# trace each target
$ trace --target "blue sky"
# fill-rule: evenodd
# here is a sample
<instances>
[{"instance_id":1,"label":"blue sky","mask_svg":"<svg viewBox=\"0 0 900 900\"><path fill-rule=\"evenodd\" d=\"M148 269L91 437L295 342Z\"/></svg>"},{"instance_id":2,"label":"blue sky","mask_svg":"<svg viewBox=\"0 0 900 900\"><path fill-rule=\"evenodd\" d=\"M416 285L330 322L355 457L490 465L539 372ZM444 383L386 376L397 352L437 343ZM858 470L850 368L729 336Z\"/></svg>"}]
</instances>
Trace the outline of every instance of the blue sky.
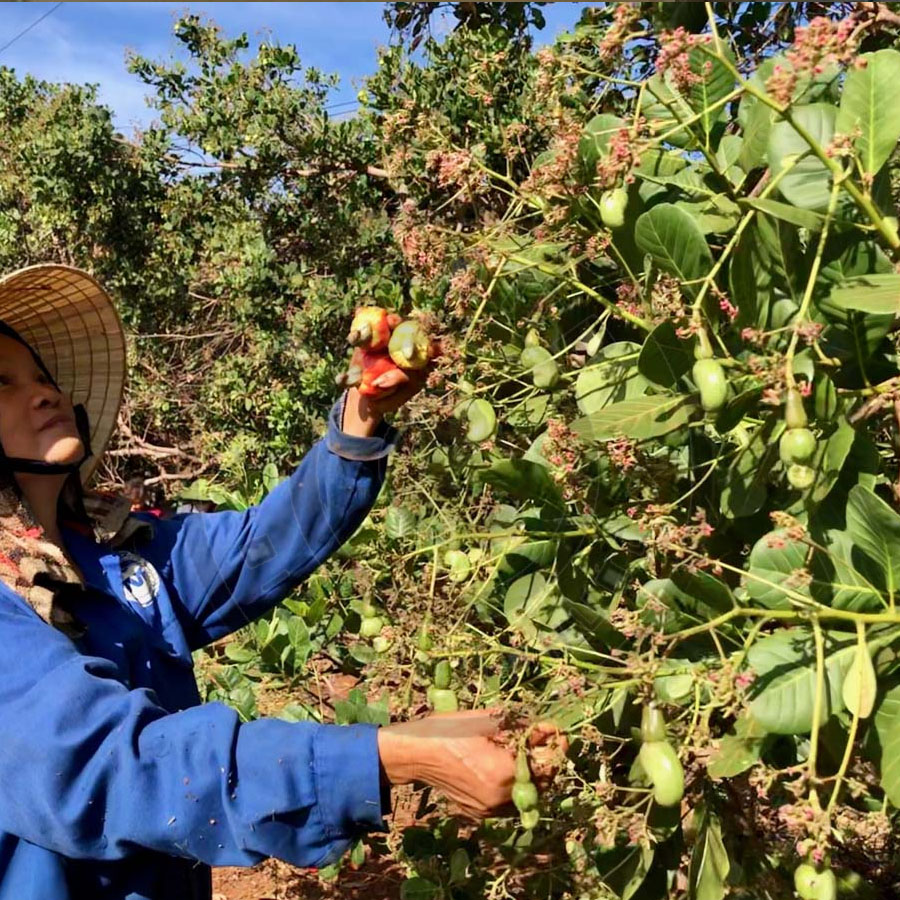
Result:
<instances>
[{"instance_id":1,"label":"blue sky","mask_svg":"<svg viewBox=\"0 0 900 900\"><path fill-rule=\"evenodd\" d=\"M304 64L341 75L341 87L334 93L333 102L354 101L361 79L376 68L376 48L389 42L390 33L382 18L382 2L266 2L248 3L102 2L66 2L55 8L55 2L0 2L0 49L46 13L51 13L0 53L0 64L50 81L100 84L100 99L113 110L117 127L128 135L134 125L147 125L155 115L144 103L145 87L125 70L125 55L127 48L154 59L168 59L177 49L172 30L177 17L186 12L206 15L218 23L230 37L245 31L253 44L270 36L282 43L296 43ZM548 27L537 35L538 43L546 43L575 24L587 3L555 2L543 8ZM352 105L338 111L352 113Z\"/></svg>"}]
</instances>

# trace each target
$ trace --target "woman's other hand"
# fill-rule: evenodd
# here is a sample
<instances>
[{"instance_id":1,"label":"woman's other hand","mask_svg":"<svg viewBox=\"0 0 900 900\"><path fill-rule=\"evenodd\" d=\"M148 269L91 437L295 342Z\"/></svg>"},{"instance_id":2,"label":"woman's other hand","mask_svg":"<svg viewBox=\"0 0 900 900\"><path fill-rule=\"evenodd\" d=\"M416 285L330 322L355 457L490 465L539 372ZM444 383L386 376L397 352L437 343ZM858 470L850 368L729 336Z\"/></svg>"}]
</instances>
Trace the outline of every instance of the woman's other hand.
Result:
<instances>
[{"instance_id":1,"label":"woman's other hand","mask_svg":"<svg viewBox=\"0 0 900 900\"><path fill-rule=\"evenodd\" d=\"M515 753L509 733L501 734L499 710L471 710L430 716L415 721L387 726L379 729L379 750L384 770L391 785L421 781L433 787L446 797L458 813L468 818L480 819L493 815L516 813L511 805L511 792L515 777ZM530 732L529 743L533 753L542 748L550 748L555 762L551 762L551 754L544 749L540 766L535 766L534 779L539 788L549 786L567 749L565 738L552 723L539 723Z\"/></svg>"}]
</instances>

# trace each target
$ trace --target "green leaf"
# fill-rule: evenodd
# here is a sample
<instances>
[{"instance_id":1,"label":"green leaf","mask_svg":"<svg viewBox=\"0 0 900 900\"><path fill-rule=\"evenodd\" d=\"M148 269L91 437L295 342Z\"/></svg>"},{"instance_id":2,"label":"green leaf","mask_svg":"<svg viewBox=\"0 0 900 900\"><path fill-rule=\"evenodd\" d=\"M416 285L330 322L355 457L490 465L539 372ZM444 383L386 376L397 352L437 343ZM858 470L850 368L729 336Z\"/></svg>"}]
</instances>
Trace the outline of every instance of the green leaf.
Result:
<instances>
[{"instance_id":1,"label":"green leaf","mask_svg":"<svg viewBox=\"0 0 900 900\"><path fill-rule=\"evenodd\" d=\"M731 518L738 518L755 514L766 501L767 491L766 484L774 455L777 451L777 446L771 440L771 435L775 425L774 417L769 417L762 427L755 431L746 447L741 448L729 468L720 500L720 507L722 514Z\"/></svg>"},{"instance_id":2,"label":"green leaf","mask_svg":"<svg viewBox=\"0 0 900 900\"><path fill-rule=\"evenodd\" d=\"M523 459L509 459L496 462L480 474L481 480L495 486L513 497L548 504L559 509L564 506L559 488L550 475L546 467L532 461Z\"/></svg>"},{"instance_id":3,"label":"green leaf","mask_svg":"<svg viewBox=\"0 0 900 900\"><path fill-rule=\"evenodd\" d=\"M704 578L705 573L697 573L695 576L681 569L673 578L651 580L642 585L638 593L637 603L641 608L650 600L655 606L662 605L680 614L679 619L683 622L685 616L695 623L706 621L731 609L734 605L727 587L712 577ZM670 619L669 625L678 626L678 622Z\"/></svg>"},{"instance_id":4,"label":"green leaf","mask_svg":"<svg viewBox=\"0 0 900 900\"><path fill-rule=\"evenodd\" d=\"M775 289L770 312L770 320L773 325L777 323L775 303L783 297L791 301L792 307L799 307L806 282L808 265L804 258L797 228L777 219L763 216L757 218L757 230L766 254L766 264L769 268ZM784 320L794 312L791 307Z\"/></svg>"},{"instance_id":5,"label":"green leaf","mask_svg":"<svg viewBox=\"0 0 900 900\"><path fill-rule=\"evenodd\" d=\"M900 516L881 499L861 485L856 485L850 490L846 516L847 532L857 547L879 566L885 577L885 587L891 601L900 582Z\"/></svg>"},{"instance_id":6,"label":"green leaf","mask_svg":"<svg viewBox=\"0 0 900 900\"><path fill-rule=\"evenodd\" d=\"M816 692L816 657L812 633L806 629L792 628L779 631L756 642L749 651L748 661L757 676L749 709L753 718L771 734L805 734L811 731ZM823 722L841 707L841 691L845 675L856 653L856 637L827 632L824 636L825 657L824 672L824 690L821 709Z\"/></svg>"},{"instance_id":7,"label":"green leaf","mask_svg":"<svg viewBox=\"0 0 900 900\"><path fill-rule=\"evenodd\" d=\"M777 121L772 128L768 145L768 159L773 178L778 176L787 166L790 159L802 155L800 161L779 181L779 190L788 202L801 208L824 211L827 207L830 195L830 174L826 165L813 154L809 145L789 121ZM834 137L837 109L829 104L817 103L794 107L791 114L794 121L808 132L815 141L824 149Z\"/></svg>"},{"instance_id":8,"label":"green leaf","mask_svg":"<svg viewBox=\"0 0 900 900\"><path fill-rule=\"evenodd\" d=\"M416 530L416 517L408 508L396 506L391 506L386 510L384 522L385 530L388 537L397 540L412 536Z\"/></svg>"},{"instance_id":9,"label":"green leaf","mask_svg":"<svg viewBox=\"0 0 900 900\"><path fill-rule=\"evenodd\" d=\"M884 605L881 592L853 563L853 543L845 531L830 530L821 535L817 534L815 539L820 548L815 553L809 568L813 576L810 592L815 600L836 609L842 609L860 612L876 610Z\"/></svg>"},{"instance_id":10,"label":"green leaf","mask_svg":"<svg viewBox=\"0 0 900 900\"><path fill-rule=\"evenodd\" d=\"M734 134L727 134L722 137L716 153L716 159L723 172L737 165L743 150L743 146L744 140L742 136Z\"/></svg>"},{"instance_id":11,"label":"green leaf","mask_svg":"<svg viewBox=\"0 0 900 900\"><path fill-rule=\"evenodd\" d=\"M743 130L744 142L737 162L745 172L749 172L764 164L768 143L773 121L774 111L763 103L754 102L748 114ZM742 100L742 106L750 95L745 94Z\"/></svg>"},{"instance_id":12,"label":"green leaf","mask_svg":"<svg viewBox=\"0 0 900 900\"><path fill-rule=\"evenodd\" d=\"M512 426L523 429L535 428L543 424L547 420L550 407L550 397L547 393L534 396L527 396L520 403L508 410L506 417L507 422Z\"/></svg>"},{"instance_id":13,"label":"green leaf","mask_svg":"<svg viewBox=\"0 0 900 900\"><path fill-rule=\"evenodd\" d=\"M602 113L595 116L584 125L577 152L579 162L585 175L593 171L599 158L606 153L610 138L627 124L622 118L606 113Z\"/></svg>"},{"instance_id":14,"label":"green leaf","mask_svg":"<svg viewBox=\"0 0 900 900\"><path fill-rule=\"evenodd\" d=\"M677 672L670 674L665 674L667 666L663 664L654 679L653 686L655 696L664 703L677 703L693 694L694 680L694 675L689 672ZM691 667L686 661L669 659L669 667L677 667L681 664Z\"/></svg>"},{"instance_id":15,"label":"green leaf","mask_svg":"<svg viewBox=\"0 0 900 900\"><path fill-rule=\"evenodd\" d=\"M674 325L669 321L665 321L656 327L647 337L641 350L638 362L638 370L648 380L664 387L674 387L681 376L688 372L694 361L693 354L689 351L689 342L678 337Z\"/></svg>"},{"instance_id":16,"label":"green leaf","mask_svg":"<svg viewBox=\"0 0 900 900\"><path fill-rule=\"evenodd\" d=\"M760 235L757 223L753 222L744 231L729 264L729 285L733 301L738 308L739 314L735 324L741 327L745 326L765 328L768 322L773 290L772 264L765 245Z\"/></svg>"},{"instance_id":17,"label":"green leaf","mask_svg":"<svg viewBox=\"0 0 900 900\"><path fill-rule=\"evenodd\" d=\"M799 227L807 228L812 231L817 231L821 230L825 217L814 212L784 203L766 198L761 199L753 198L743 198L739 200L741 206L754 208L766 214Z\"/></svg>"},{"instance_id":18,"label":"green leaf","mask_svg":"<svg viewBox=\"0 0 900 900\"><path fill-rule=\"evenodd\" d=\"M876 707L873 719L875 741L876 745L876 757L879 750L883 755L883 750L887 742L891 730L897 722L900 722L900 684L894 682L876 701Z\"/></svg>"},{"instance_id":19,"label":"green leaf","mask_svg":"<svg viewBox=\"0 0 900 900\"><path fill-rule=\"evenodd\" d=\"M352 863L357 866L361 866L365 861L366 856L365 851L365 844L362 839L358 839L353 845L351 850L350 857Z\"/></svg>"},{"instance_id":20,"label":"green leaf","mask_svg":"<svg viewBox=\"0 0 900 900\"><path fill-rule=\"evenodd\" d=\"M710 777L714 779L732 778L742 773L757 763L760 759L765 737L765 730L759 729L762 733L758 735L750 735L728 734L721 739L718 747L708 759L707 770Z\"/></svg>"},{"instance_id":21,"label":"green leaf","mask_svg":"<svg viewBox=\"0 0 900 900\"><path fill-rule=\"evenodd\" d=\"M896 92L900 79L900 53L892 49L885 49L863 54L857 59L865 68L850 68L844 83L836 125L837 132L850 135L857 127L861 132L854 143L864 171L873 175L879 171L894 150L900 135L900 106L897 102Z\"/></svg>"},{"instance_id":22,"label":"green leaf","mask_svg":"<svg viewBox=\"0 0 900 900\"><path fill-rule=\"evenodd\" d=\"M720 106L713 111L706 112L715 104L727 97L733 91L735 84L733 74L723 61L706 53L699 47L694 47L689 53L690 69L700 78L691 85L688 102L692 109L698 112L705 112L701 121L705 134L710 134L716 122L722 118L725 112L724 107ZM727 46L723 45L721 50L731 59L731 54Z\"/></svg>"},{"instance_id":23,"label":"green leaf","mask_svg":"<svg viewBox=\"0 0 900 900\"><path fill-rule=\"evenodd\" d=\"M640 441L665 435L687 423L696 408L689 399L682 396L658 396L644 397L612 404L597 412L574 421L571 427L574 433L583 440L603 442L622 436Z\"/></svg>"},{"instance_id":24,"label":"green leaf","mask_svg":"<svg viewBox=\"0 0 900 900\"><path fill-rule=\"evenodd\" d=\"M857 651L845 677L842 688L842 697L844 705L850 713L865 719L870 716L874 707L878 686L876 673L864 634L858 634Z\"/></svg>"},{"instance_id":25,"label":"green leaf","mask_svg":"<svg viewBox=\"0 0 900 900\"><path fill-rule=\"evenodd\" d=\"M627 639L608 621L608 613L600 607L596 608L583 603L563 597L563 605L571 615L577 627L594 646L598 646L605 650L622 647L627 643Z\"/></svg>"},{"instance_id":26,"label":"green leaf","mask_svg":"<svg viewBox=\"0 0 900 900\"><path fill-rule=\"evenodd\" d=\"M575 397L579 410L586 416L602 409L611 403L633 398L644 394L649 383L645 377L638 372L637 357L641 350L640 345L626 341L612 343L603 347L578 376L575 383Z\"/></svg>"},{"instance_id":27,"label":"green leaf","mask_svg":"<svg viewBox=\"0 0 900 900\"><path fill-rule=\"evenodd\" d=\"M648 875L656 852L652 846L639 846L637 847L621 847L609 850L602 850L596 854L596 865L604 882L623 900L630 900L637 892Z\"/></svg>"},{"instance_id":28,"label":"green leaf","mask_svg":"<svg viewBox=\"0 0 900 900\"><path fill-rule=\"evenodd\" d=\"M900 807L900 709L895 709L893 716L889 719L882 719L883 735L881 745L881 785L887 797L895 806Z\"/></svg>"},{"instance_id":29,"label":"green leaf","mask_svg":"<svg viewBox=\"0 0 900 900\"><path fill-rule=\"evenodd\" d=\"M292 616L288 621L288 634L290 645L294 651L297 658L297 662L304 662L310 651L310 637L309 630L304 620L298 616Z\"/></svg>"},{"instance_id":30,"label":"green leaf","mask_svg":"<svg viewBox=\"0 0 900 900\"><path fill-rule=\"evenodd\" d=\"M810 492L810 498L813 503L819 503L827 496L838 480L841 470L852 448L856 435L855 429L848 423L845 417L841 415L836 429L826 440L820 441L813 459L810 464L816 472L816 480Z\"/></svg>"},{"instance_id":31,"label":"green leaf","mask_svg":"<svg viewBox=\"0 0 900 900\"><path fill-rule=\"evenodd\" d=\"M700 281L712 267L712 257L707 243L699 227L691 216L673 204L663 202L637 218L635 230L635 239L639 247L651 256L656 264L665 271L674 276L682 283L682 287L690 296L696 296Z\"/></svg>"},{"instance_id":32,"label":"green leaf","mask_svg":"<svg viewBox=\"0 0 900 900\"><path fill-rule=\"evenodd\" d=\"M731 201L723 195L716 195L708 200L699 202L675 201L674 206L686 213L693 219L701 234L705 235L714 234L724 234L733 230L737 225L740 218L741 211L739 206Z\"/></svg>"},{"instance_id":33,"label":"green leaf","mask_svg":"<svg viewBox=\"0 0 900 900\"><path fill-rule=\"evenodd\" d=\"M637 173L644 181L666 187L673 187L687 196L694 199L707 200L717 195L719 191L706 180L711 170L700 171L696 166L690 166L674 173L662 174L655 174L647 171Z\"/></svg>"},{"instance_id":34,"label":"green leaf","mask_svg":"<svg viewBox=\"0 0 900 900\"><path fill-rule=\"evenodd\" d=\"M692 605L698 610L705 606L705 614L710 618L728 611L736 605L734 598L728 586L708 572L699 570L694 572L686 568L677 568L671 575L672 580L680 592L692 598Z\"/></svg>"},{"instance_id":35,"label":"green leaf","mask_svg":"<svg viewBox=\"0 0 900 900\"><path fill-rule=\"evenodd\" d=\"M453 853L450 859L449 870L451 884L465 884L469 877L470 856L464 847L458 847Z\"/></svg>"},{"instance_id":36,"label":"green leaf","mask_svg":"<svg viewBox=\"0 0 900 900\"><path fill-rule=\"evenodd\" d=\"M697 900L722 900L726 891L726 883L730 870L730 862L722 839L721 826L718 818L707 812L703 819L702 831L692 854L690 870L690 882L695 887L691 896Z\"/></svg>"},{"instance_id":37,"label":"green leaf","mask_svg":"<svg viewBox=\"0 0 900 900\"><path fill-rule=\"evenodd\" d=\"M796 573L805 567L809 550L808 546L800 541L790 540L785 530L775 530L761 537L752 548L749 559L748 576L745 580L745 586L750 597L769 609L787 609L791 607L791 603L782 586L789 587L796 593L809 596L809 587L802 581L796 584L791 583L792 577L796 578Z\"/></svg>"},{"instance_id":38,"label":"green leaf","mask_svg":"<svg viewBox=\"0 0 900 900\"><path fill-rule=\"evenodd\" d=\"M255 659L257 654L254 650L242 646L237 643L230 643L225 646L224 652L227 657L234 662L241 664L250 662Z\"/></svg>"},{"instance_id":39,"label":"green leaf","mask_svg":"<svg viewBox=\"0 0 900 900\"><path fill-rule=\"evenodd\" d=\"M555 584L549 582L538 572L518 579L511 584L506 593L504 601L504 614L512 627L522 632L528 640L536 637L535 621L539 622L545 617L543 614L546 607L555 605L558 597Z\"/></svg>"},{"instance_id":40,"label":"green leaf","mask_svg":"<svg viewBox=\"0 0 900 900\"><path fill-rule=\"evenodd\" d=\"M429 880L421 877L416 876L408 879L401 884L400 893L401 900L438 900L442 897L443 893L440 886Z\"/></svg>"},{"instance_id":41,"label":"green leaf","mask_svg":"<svg viewBox=\"0 0 900 900\"><path fill-rule=\"evenodd\" d=\"M847 310L859 310L867 313L896 315L900 310L900 274L888 273L861 276L845 282L831 291L827 302L840 309Z\"/></svg>"}]
</instances>

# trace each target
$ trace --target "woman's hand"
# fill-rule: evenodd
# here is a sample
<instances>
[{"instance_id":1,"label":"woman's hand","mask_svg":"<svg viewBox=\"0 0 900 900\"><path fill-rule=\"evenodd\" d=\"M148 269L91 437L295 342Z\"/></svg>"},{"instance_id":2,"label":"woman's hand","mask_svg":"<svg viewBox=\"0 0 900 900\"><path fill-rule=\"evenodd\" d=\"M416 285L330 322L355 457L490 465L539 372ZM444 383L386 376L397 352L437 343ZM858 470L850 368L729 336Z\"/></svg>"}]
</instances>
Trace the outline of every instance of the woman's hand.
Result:
<instances>
[{"instance_id":1,"label":"woman's hand","mask_svg":"<svg viewBox=\"0 0 900 900\"><path fill-rule=\"evenodd\" d=\"M361 436L371 436L386 413L395 412L425 386L428 376L434 368L434 363L422 369L406 371L395 369L385 373L374 383L379 387L383 388L385 392L376 397L361 395L356 387L348 389L342 429L347 434Z\"/></svg>"},{"instance_id":2,"label":"woman's hand","mask_svg":"<svg viewBox=\"0 0 900 900\"><path fill-rule=\"evenodd\" d=\"M463 816L476 820L498 814L516 814L510 803L515 774L515 752L501 741L498 710L471 710L461 712L433 715L415 721L387 726L379 729L379 752L387 778L393 785L421 781L439 790ZM534 748L554 746L560 761L567 748L566 740L551 723L540 723L531 730L528 743ZM547 762L534 774L536 785L545 787L555 774L558 765Z\"/></svg>"}]
</instances>

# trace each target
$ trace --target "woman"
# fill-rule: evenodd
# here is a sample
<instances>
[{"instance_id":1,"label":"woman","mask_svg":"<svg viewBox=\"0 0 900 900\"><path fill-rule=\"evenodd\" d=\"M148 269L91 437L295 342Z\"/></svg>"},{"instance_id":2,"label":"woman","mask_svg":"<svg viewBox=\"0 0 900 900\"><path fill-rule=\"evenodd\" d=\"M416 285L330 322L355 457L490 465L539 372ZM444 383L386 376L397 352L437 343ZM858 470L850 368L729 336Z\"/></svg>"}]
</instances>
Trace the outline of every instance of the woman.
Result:
<instances>
[{"instance_id":1,"label":"woman","mask_svg":"<svg viewBox=\"0 0 900 900\"><path fill-rule=\"evenodd\" d=\"M421 381L386 380L393 393L373 407L351 389L332 408L326 435L306 455L294 473L250 511L183 514L161 520L147 513L131 514L128 498L84 490L114 429L125 378L125 344L120 320L108 297L90 275L69 267L46 265L19 270L0 283L0 900L63 900L67 898L210 898L212 865L252 865L272 855L300 866L321 866L338 859L358 834L383 829L392 785L416 780L432 784L466 814L479 818L507 807L515 771L511 753L492 740L496 723L488 712L460 713L380 728L370 725L335 726L262 719L243 725L226 705L200 702L190 654L269 611L353 533L374 503L384 478L386 458L400 438L381 416L396 409L421 387Z\"/></svg>"}]
</instances>

